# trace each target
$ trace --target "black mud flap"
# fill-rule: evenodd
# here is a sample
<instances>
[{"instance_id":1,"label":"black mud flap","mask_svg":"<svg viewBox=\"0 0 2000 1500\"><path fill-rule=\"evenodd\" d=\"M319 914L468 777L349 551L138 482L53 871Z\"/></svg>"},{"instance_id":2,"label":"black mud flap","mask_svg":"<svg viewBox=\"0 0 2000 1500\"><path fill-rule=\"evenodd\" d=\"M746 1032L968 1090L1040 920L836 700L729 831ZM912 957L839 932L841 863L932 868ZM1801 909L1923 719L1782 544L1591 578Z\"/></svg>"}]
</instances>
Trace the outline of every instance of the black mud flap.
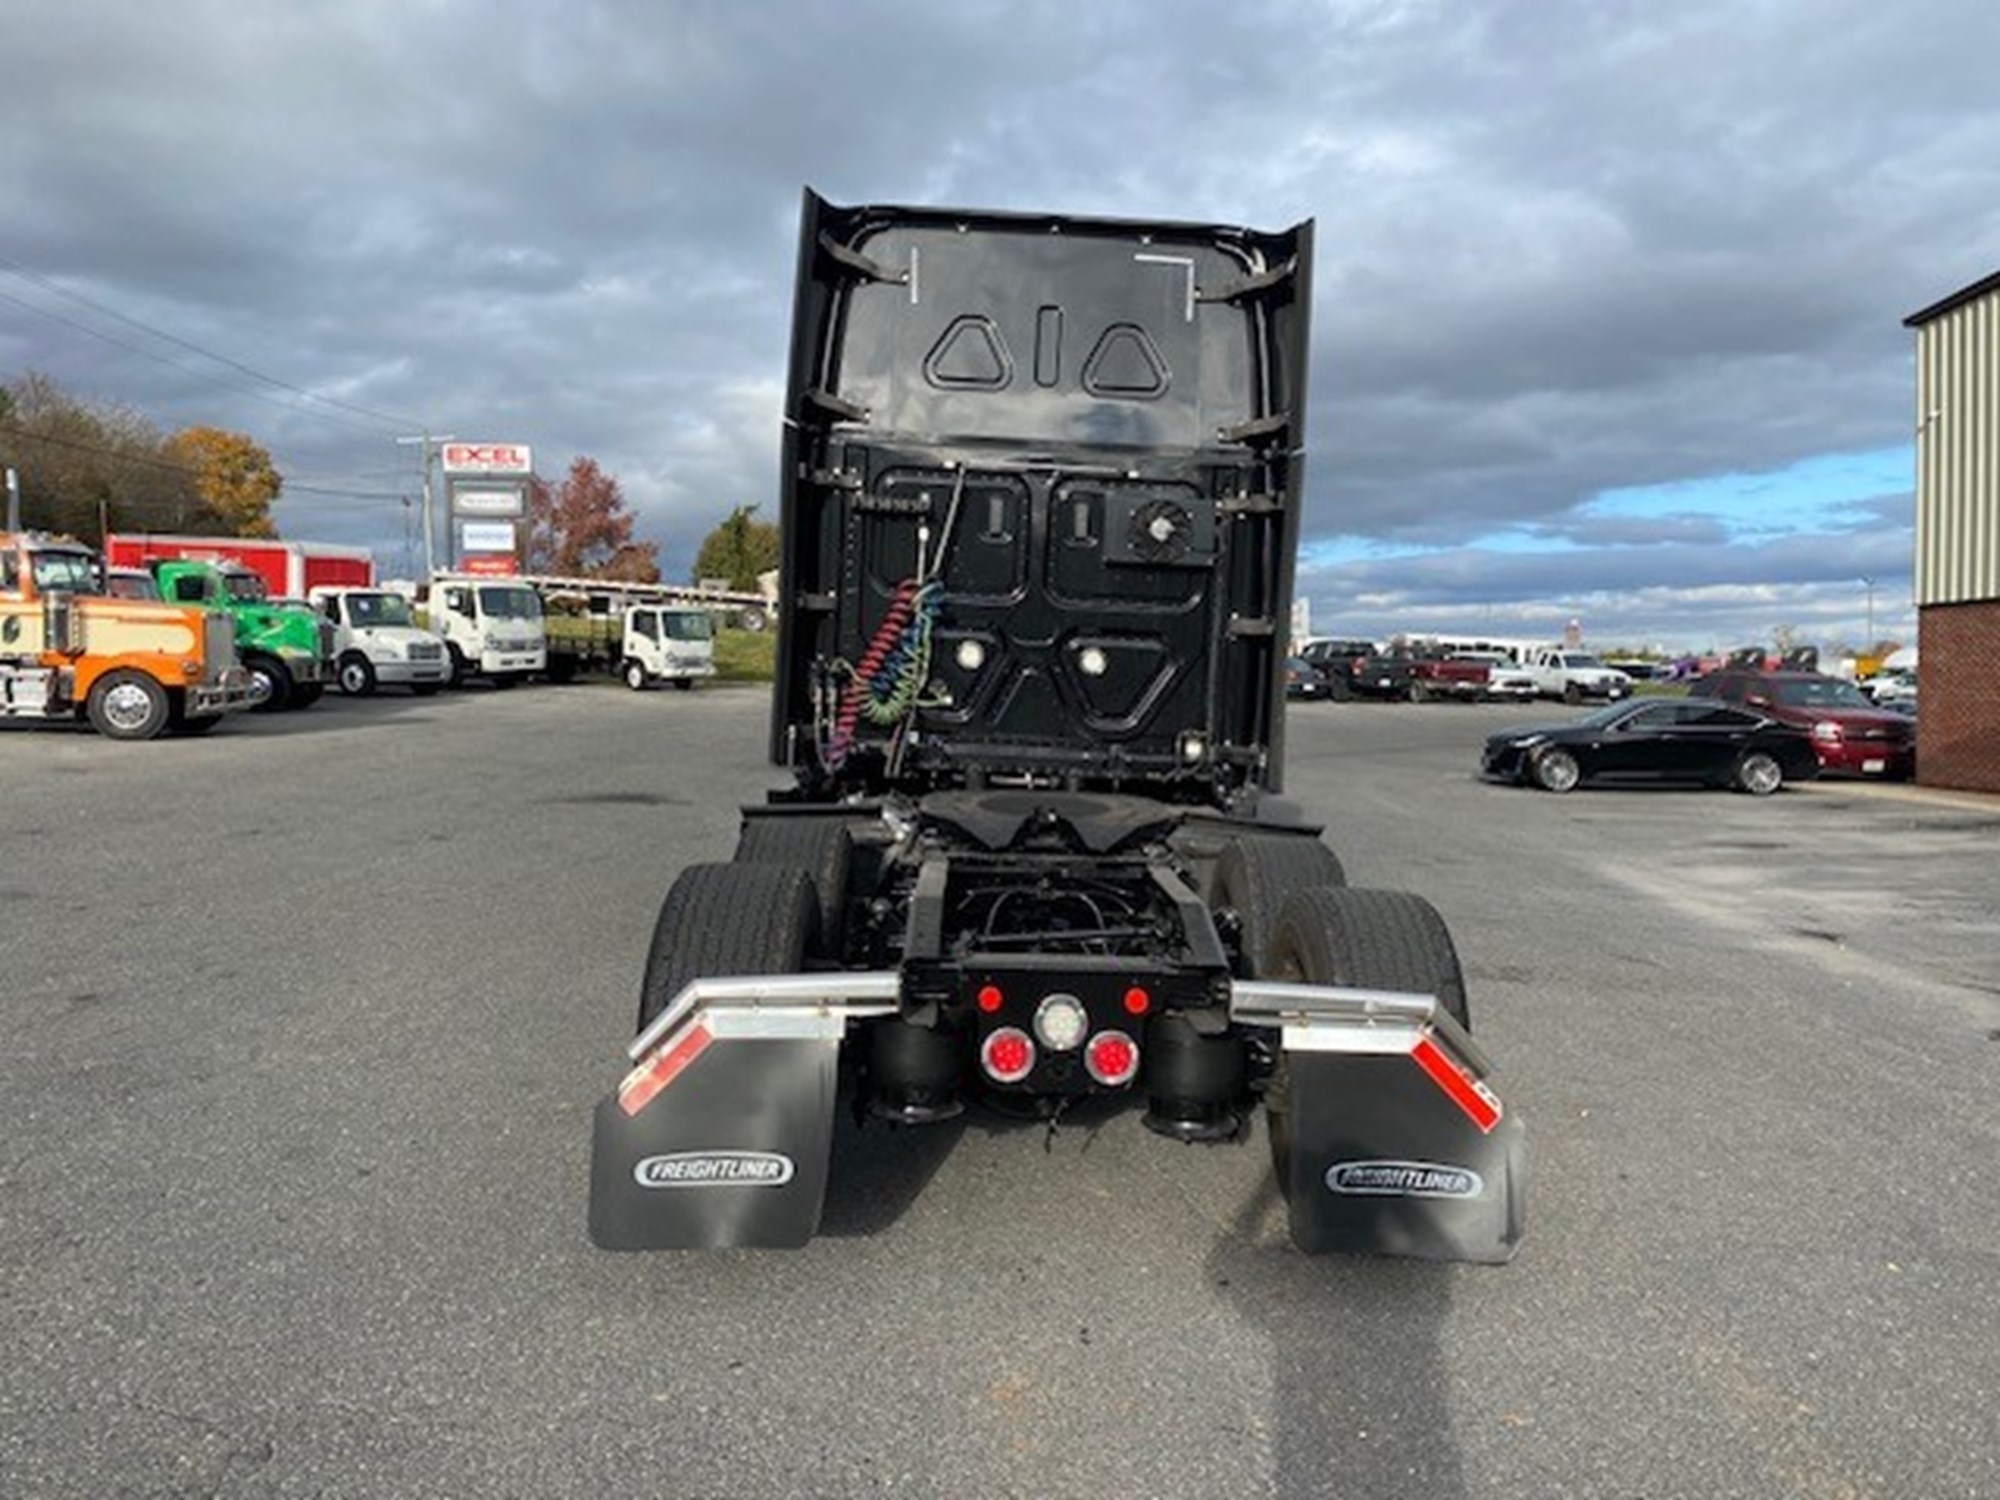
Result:
<instances>
[{"instance_id":1,"label":"black mud flap","mask_svg":"<svg viewBox=\"0 0 2000 1500\"><path fill-rule=\"evenodd\" d=\"M817 1231L826 1188L840 1048L850 1019L894 1013L901 987L896 971L696 978L684 987L626 1050L635 1065L594 1114L589 1229L594 1244L608 1250L802 1247Z\"/></svg>"},{"instance_id":2,"label":"black mud flap","mask_svg":"<svg viewBox=\"0 0 2000 1500\"><path fill-rule=\"evenodd\" d=\"M1284 1140L1278 1159L1294 1242L1306 1252L1362 1252L1441 1260L1500 1263L1513 1259L1525 1231L1524 1150L1520 1123L1503 1115L1498 1099L1454 1054L1448 1037L1425 1033L1407 1051L1343 1052L1286 1047L1287 1107L1274 1125Z\"/></svg>"},{"instance_id":3,"label":"black mud flap","mask_svg":"<svg viewBox=\"0 0 2000 1500\"><path fill-rule=\"evenodd\" d=\"M632 1071L618 1091L598 1104L594 1120L589 1233L596 1246L609 1250L704 1249L735 1247L798 1248L811 1240L818 1227L825 1192L835 1097L839 1034L780 1038L719 1035L712 1022L698 1019Z\"/></svg>"},{"instance_id":4,"label":"black mud flap","mask_svg":"<svg viewBox=\"0 0 2000 1500\"><path fill-rule=\"evenodd\" d=\"M1282 1064L1269 1109L1274 1163L1297 1247L1310 1253L1354 1252L1494 1264L1512 1260L1526 1232L1524 1132L1486 1081L1491 1067L1464 1028L1437 995L1306 983L1238 979L1230 988L1233 1020L1278 1031Z\"/></svg>"}]
</instances>

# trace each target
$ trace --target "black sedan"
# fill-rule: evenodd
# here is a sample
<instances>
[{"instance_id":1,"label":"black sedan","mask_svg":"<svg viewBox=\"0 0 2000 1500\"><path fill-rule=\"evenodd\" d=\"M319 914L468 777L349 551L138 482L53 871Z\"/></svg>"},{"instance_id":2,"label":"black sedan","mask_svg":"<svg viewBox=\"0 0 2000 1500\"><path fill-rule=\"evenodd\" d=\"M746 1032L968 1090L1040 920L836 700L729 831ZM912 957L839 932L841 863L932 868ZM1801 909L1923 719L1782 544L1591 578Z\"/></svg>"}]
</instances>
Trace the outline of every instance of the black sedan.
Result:
<instances>
[{"instance_id":1,"label":"black sedan","mask_svg":"<svg viewBox=\"0 0 2000 1500\"><path fill-rule=\"evenodd\" d=\"M1482 755L1481 774L1489 779L1535 785L1554 792L1567 792L1586 782L1606 785L1677 782L1724 786L1762 797L1778 790L1786 780L1809 779L1817 774L1819 762L1808 733L1741 707L1704 699L1654 698L1621 702L1565 724L1519 729L1489 737Z\"/></svg>"}]
</instances>

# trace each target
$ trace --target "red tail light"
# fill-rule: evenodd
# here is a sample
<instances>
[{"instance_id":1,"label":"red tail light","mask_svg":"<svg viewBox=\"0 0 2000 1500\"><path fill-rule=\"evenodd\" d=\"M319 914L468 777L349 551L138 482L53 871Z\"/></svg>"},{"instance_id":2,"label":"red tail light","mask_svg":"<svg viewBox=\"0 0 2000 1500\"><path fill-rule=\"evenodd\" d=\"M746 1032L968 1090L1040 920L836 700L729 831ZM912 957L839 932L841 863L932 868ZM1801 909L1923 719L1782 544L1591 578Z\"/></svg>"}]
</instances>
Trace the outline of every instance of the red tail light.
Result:
<instances>
[{"instance_id":1,"label":"red tail light","mask_svg":"<svg viewBox=\"0 0 2000 1500\"><path fill-rule=\"evenodd\" d=\"M1151 1003L1148 991L1141 986L1133 986L1126 991L1122 1001L1127 1013L1134 1016L1143 1016L1148 1012Z\"/></svg>"},{"instance_id":2,"label":"red tail light","mask_svg":"<svg viewBox=\"0 0 2000 1500\"><path fill-rule=\"evenodd\" d=\"M1120 1031L1111 1030L1097 1033L1088 1043L1085 1053L1086 1068L1093 1080L1105 1087L1121 1086L1131 1081L1138 1071L1139 1049L1131 1037Z\"/></svg>"},{"instance_id":3,"label":"red tail light","mask_svg":"<svg viewBox=\"0 0 2000 1500\"><path fill-rule=\"evenodd\" d=\"M977 992L976 1001L980 1011L991 1014L998 1011L1003 1003L1003 994L997 985L987 984Z\"/></svg>"},{"instance_id":4,"label":"red tail light","mask_svg":"<svg viewBox=\"0 0 2000 1500\"><path fill-rule=\"evenodd\" d=\"M1036 1047L1026 1032L1014 1027L1001 1027L989 1034L981 1047L981 1064L988 1076L1001 1083L1015 1083L1026 1077L1035 1067Z\"/></svg>"}]
</instances>

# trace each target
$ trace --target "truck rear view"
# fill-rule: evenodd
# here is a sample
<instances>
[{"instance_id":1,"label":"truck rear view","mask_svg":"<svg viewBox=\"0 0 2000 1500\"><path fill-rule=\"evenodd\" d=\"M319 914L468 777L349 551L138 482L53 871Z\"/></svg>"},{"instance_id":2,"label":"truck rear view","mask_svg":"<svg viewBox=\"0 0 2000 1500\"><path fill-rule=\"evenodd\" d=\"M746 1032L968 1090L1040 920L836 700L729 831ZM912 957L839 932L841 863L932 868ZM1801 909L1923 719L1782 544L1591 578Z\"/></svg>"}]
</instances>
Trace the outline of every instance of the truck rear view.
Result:
<instances>
[{"instance_id":1,"label":"truck rear view","mask_svg":"<svg viewBox=\"0 0 2000 1500\"><path fill-rule=\"evenodd\" d=\"M1522 1235L1519 1125L1502 1108L1469 1035L1459 960L1438 913L1408 893L1352 890L1317 825L1282 797L1282 680L1300 497L1312 231L828 204L808 193L801 231L783 469L783 562L771 753L793 783L745 813L734 859L686 869L667 894L652 940L628 1075L596 1112L590 1229L607 1249L802 1244L817 1229L836 1097L894 1128L918 1128L982 1105L1056 1121L1082 1100L1131 1101L1158 1135L1184 1143L1241 1140L1260 1111L1300 1247L1504 1261Z\"/></svg>"}]
</instances>

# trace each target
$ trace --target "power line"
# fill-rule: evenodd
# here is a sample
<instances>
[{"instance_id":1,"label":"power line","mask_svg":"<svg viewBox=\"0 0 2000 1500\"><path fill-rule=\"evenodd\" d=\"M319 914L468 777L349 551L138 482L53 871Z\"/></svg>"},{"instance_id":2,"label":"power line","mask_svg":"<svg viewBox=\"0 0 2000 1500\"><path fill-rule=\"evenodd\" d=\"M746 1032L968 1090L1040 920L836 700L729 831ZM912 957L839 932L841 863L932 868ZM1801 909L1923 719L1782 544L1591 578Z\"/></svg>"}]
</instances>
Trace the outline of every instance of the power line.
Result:
<instances>
[{"instance_id":1,"label":"power line","mask_svg":"<svg viewBox=\"0 0 2000 1500\"><path fill-rule=\"evenodd\" d=\"M352 430L380 437L380 429L328 413L310 411L241 382L226 379L154 350L147 349L54 311L1 291L0 300L55 321L106 343L181 371L198 379L298 415L312 416Z\"/></svg>"},{"instance_id":2,"label":"power line","mask_svg":"<svg viewBox=\"0 0 2000 1500\"><path fill-rule=\"evenodd\" d=\"M4 256L0 256L0 268L55 293L183 349L231 368L256 380L289 392L314 403L338 409L398 428L423 425L406 417L385 413L317 393L278 378L152 325L66 287L52 279ZM50 316L45 309L32 309Z\"/></svg>"},{"instance_id":3,"label":"power line","mask_svg":"<svg viewBox=\"0 0 2000 1500\"><path fill-rule=\"evenodd\" d=\"M162 458L127 452L13 426L0 425L0 432L30 442L38 442L128 463L133 463L184 475L193 479L202 478L201 471ZM351 499L401 501L401 494L325 487L306 484L293 484L280 476L283 488L301 493Z\"/></svg>"}]
</instances>

